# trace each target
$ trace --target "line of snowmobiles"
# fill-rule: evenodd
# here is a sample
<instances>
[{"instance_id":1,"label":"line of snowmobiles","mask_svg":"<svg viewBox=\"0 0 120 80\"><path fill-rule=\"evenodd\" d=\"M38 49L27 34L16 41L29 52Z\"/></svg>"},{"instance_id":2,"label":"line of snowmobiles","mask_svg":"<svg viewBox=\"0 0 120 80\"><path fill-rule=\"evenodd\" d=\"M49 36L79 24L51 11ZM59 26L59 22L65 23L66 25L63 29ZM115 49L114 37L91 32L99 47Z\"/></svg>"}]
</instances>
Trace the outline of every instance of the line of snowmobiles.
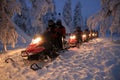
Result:
<instances>
[{"instance_id":1,"label":"line of snowmobiles","mask_svg":"<svg viewBox=\"0 0 120 80\"><path fill-rule=\"evenodd\" d=\"M26 59L31 60L43 60L51 58L53 58L53 56L56 57L54 56L58 56L58 54L56 50L56 48L52 43L48 42L45 41L43 36L38 36L34 38L33 37L32 41L24 51L21 51L21 56Z\"/></svg>"},{"instance_id":2,"label":"line of snowmobiles","mask_svg":"<svg viewBox=\"0 0 120 80\"><path fill-rule=\"evenodd\" d=\"M32 39L32 42L27 46L29 47L25 48L27 49L21 52L21 56L25 58L27 57L28 60L36 59L40 59L43 60L47 58L47 59L50 58L50 57L49 53L50 55L51 53L51 58L53 54L54 55L58 54L57 48L52 44L47 45L47 46L51 45L53 45L49 47L53 47L52 48L51 52L50 50L48 54L45 53L48 51L45 51L49 49L46 49L46 46L44 46L45 41L44 40L42 36L37 36L36 38ZM64 49L67 49L73 47L79 47L79 46L81 43L89 41L91 39L98 37L98 32L91 32L87 33L83 32L82 36L82 40L78 41L77 40L77 39L75 34L71 34L66 38L68 39L64 39L63 37L63 43Z\"/></svg>"},{"instance_id":3,"label":"line of snowmobiles","mask_svg":"<svg viewBox=\"0 0 120 80\"><path fill-rule=\"evenodd\" d=\"M81 38L79 39L78 40L76 34L72 33L74 34L70 34L70 36L68 40L68 43L69 47L78 47L79 49L79 47L82 43L87 42L90 40L98 37L98 32L96 31L90 31L92 32L87 31L89 32L84 32L81 34Z\"/></svg>"},{"instance_id":4,"label":"line of snowmobiles","mask_svg":"<svg viewBox=\"0 0 120 80\"><path fill-rule=\"evenodd\" d=\"M38 36L34 38L33 37L32 41L24 51L21 51L21 56L25 59L30 60L28 61L34 60L43 61L47 60L51 60L51 61L57 58L59 55L58 49L52 44L51 43L46 46L44 45L45 43L43 36ZM71 34L68 36L65 37L67 38L63 38L63 47L64 49L62 50L66 50L72 47L78 47L78 49L82 42L83 43L89 41L91 39L98 37L98 32L91 32L87 33L83 32L84 33L80 36L82 36L82 40L78 41L77 42L77 38L75 34ZM40 65L36 63L32 63L34 64L31 64L30 68L34 70L37 70L42 68L38 66ZM46 47L50 46L48 45L52 45L49 47L52 47L51 51L50 51L47 53L48 48L47 50ZM54 58L53 55L56 55Z\"/></svg>"},{"instance_id":5,"label":"line of snowmobiles","mask_svg":"<svg viewBox=\"0 0 120 80\"><path fill-rule=\"evenodd\" d=\"M25 50L21 51L21 56L23 59L28 61L32 63L30 63L30 68L34 70L36 70L40 69L45 66L48 62L50 62L54 60L59 56L61 51L59 51L59 49L54 45L50 42L46 42L46 39L45 41L44 36L40 35L41 36L37 36L33 38L31 42L27 47ZM72 33L74 34L68 34L70 35L67 34L66 38L64 38L62 39L63 43L63 47L62 52L66 51L67 50L68 52L68 49L74 47L78 47L79 49L79 46L83 43L88 41L94 38L98 37L98 32L94 32L96 31L92 32L87 32L89 33L83 32L81 35L82 39L77 39L77 38L76 34ZM14 62L15 62L13 58L8 58L4 61L7 63L9 63L9 61ZM39 65L39 64L43 66L41 68ZM35 61L33 64L32 61ZM44 63L44 65L42 64L40 63Z\"/></svg>"}]
</instances>

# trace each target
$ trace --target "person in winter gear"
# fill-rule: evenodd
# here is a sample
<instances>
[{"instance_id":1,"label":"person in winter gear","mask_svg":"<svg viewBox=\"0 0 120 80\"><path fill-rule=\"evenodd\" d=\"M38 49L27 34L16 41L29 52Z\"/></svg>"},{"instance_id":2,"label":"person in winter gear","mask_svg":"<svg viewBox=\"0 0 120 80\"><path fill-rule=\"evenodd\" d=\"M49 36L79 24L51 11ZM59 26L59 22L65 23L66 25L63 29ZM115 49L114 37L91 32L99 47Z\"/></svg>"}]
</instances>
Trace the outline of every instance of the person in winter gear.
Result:
<instances>
[{"instance_id":1,"label":"person in winter gear","mask_svg":"<svg viewBox=\"0 0 120 80\"><path fill-rule=\"evenodd\" d=\"M84 32L86 34L87 40L85 41L88 41L89 37L89 35L90 31L86 28Z\"/></svg>"},{"instance_id":2,"label":"person in winter gear","mask_svg":"<svg viewBox=\"0 0 120 80\"><path fill-rule=\"evenodd\" d=\"M49 27L47 27L45 33L44 31L43 35L45 42L51 42L52 38L51 40L51 30L50 32L51 28Z\"/></svg>"},{"instance_id":3,"label":"person in winter gear","mask_svg":"<svg viewBox=\"0 0 120 80\"><path fill-rule=\"evenodd\" d=\"M51 40L52 42L51 33L50 31L52 29L49 27L47 27L45 32L43 34L44 44L43 45L45 48L46 49L45 52L46 55L50 56L50 53L52 50Z\"/></svg>"},{"instance_id":4,"label":"person in winter gear","mask_svg":"<svg viewBox=\"0 0 120 80\"><path fill-rule=\"evenodd\" d=\"M57 35L56 28L57 28L53 20L49 20L48 23L48 27L50 28L51 38L51 42L56 48L57 46L57 40L56 40L58 36Z\"/></svg>"},{"instance_id":5,"label":"person in winter gear","mask_svg":"<svg viewBox=\"0 0 120 80\"><path fill-rule=\"evenodd\" d=\"M78 27L80 26L76 27L76 29L74 33L75 33L77 39L77 43L80 43L82 40L82 33L83 33L80 27Z\"/></svg>"},{"instance_id":6,"label":"person in winter gear","mask_svg":"<svg viewBox=\"0 0 120 80\"><path fill-rule=\"evenodd\" d=\"M54 57L58 56L54 50L56 49L54 49L56 45L56 37L57 35L55 29L55 27L56 29L55 24L53 20L49 20L48 22L48 26L46 30L43 35L44 35L46 42L45 46L47 47L47 50L46 50L49 55L50 54L50 56L50 57ZM51 55L50 53L52 53Z\"/></svg>"},{"instance_id":7,"label":"person in winter gear","mask_svg":"<svg viewBox=\"0 0 120 80\"><path fill-rule=\"evenodd\" d=\"M62 21L61 20L57 20L56 24L57 28L56 31L58 36L57 37L58 46L60 50L63 49L63 44L62 39L65 38L66 33L66 29L65 28L62 24Z\"/></svg>"}]
</instances>

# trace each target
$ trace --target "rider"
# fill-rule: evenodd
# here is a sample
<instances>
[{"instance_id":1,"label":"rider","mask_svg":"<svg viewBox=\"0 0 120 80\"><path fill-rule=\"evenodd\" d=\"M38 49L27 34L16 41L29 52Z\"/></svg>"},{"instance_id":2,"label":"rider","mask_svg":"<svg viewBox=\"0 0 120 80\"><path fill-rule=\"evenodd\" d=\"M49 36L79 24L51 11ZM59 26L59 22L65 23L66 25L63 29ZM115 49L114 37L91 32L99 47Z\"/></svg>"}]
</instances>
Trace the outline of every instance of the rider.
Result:
<instances>
[{"instance_id":1,"label":"rider","mask_svg":"<svg viewBox=\"0 0 120 80\"><path fill-rule=\"evenodd\" d=\"M80 43L82 40L82 35L83 31L82 33L81 27L77 26L75 32L76 37L77 39L77 43Z\"/></svg>"},{"instance_id":2,"label":"rider","mask_svg":"<svg viewBox=\"0 0 120 80\"><path fill-rule=\"evenodd\" d=\"M84 32L85 33L87 38L86 40L87 42L89 38L89 34L90 32L88 28L86 28Z\"/></svg>"},{"instance_id":3,"label":"rider","mask_svg":"<svg viewBox=\"0 0 120 80\"><path fill-rule=\"evenodd\" d=\"M57 45L55 43L56 35L57 37L55 30L56 26L55 28L55 24L53 20L49 20L48 22L48 26L46 30L43 34L45 38L46 42L45 46L46 48L46 53L51 57L55 57L59 55L57 54L56 53L54 49L55 47L53 46Z\"/></svg>"},{"instance_id":4,"label":"rider","mask_svg":"<svg viewBox=\"0 0 120 80\"><path fill-rule=\"evenodd\" d=\"M58 46L60 50L63 50L63 40L61 39L65 38L66 33L66 29L65 28L62 24L62 22L59 18L56 23L57 29L56 30L57 34L57 38Z\"/></svg>"}]
</instances>

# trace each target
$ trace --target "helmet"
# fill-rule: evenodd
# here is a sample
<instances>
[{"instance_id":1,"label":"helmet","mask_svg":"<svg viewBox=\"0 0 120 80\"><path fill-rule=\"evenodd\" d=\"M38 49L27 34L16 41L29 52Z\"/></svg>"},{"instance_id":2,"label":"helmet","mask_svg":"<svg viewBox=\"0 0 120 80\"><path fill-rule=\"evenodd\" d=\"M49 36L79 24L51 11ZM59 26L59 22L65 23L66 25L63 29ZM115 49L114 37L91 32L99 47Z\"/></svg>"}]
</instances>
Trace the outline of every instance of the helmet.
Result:
<instances>
[{"instance_id":1,"label":"helmet","mask_svg":"<svg viewBox=\"0 0 120 80\"><path fill-rule=\"evenodd\" d=\"M47 23L53 22L53 23L55 22L51 19L47 21L49 22Z\"/></svg>"},{"instance_id":2,"label":"helmet","mask_svg":"<svg viewBox=\"0 0 120 80\"><path fill-rule=\"evenodd\" d=\"M77 30L81 30L81 27L77 26L76 29Z\"/></svg>"},{"instance_id":3,"label":"helmet","mask_svg":"<svg viewBox=\"0 0 120 80\"><path fill-rule=\"evenodd\" d=\"M48 25L53 25L54 23L54 21L53 20L49 20L48 23Z\"/></svg>"},{"instance_id":4,"label":"helmet","mask_svg":"<svg viewBox=\"0 0 120 80\"><path fill-rule=\"evenodd\" d=\"M56 23L57 25L61 25L62 23L62 22L59 18Z\"/></svg>"}]
</instances>

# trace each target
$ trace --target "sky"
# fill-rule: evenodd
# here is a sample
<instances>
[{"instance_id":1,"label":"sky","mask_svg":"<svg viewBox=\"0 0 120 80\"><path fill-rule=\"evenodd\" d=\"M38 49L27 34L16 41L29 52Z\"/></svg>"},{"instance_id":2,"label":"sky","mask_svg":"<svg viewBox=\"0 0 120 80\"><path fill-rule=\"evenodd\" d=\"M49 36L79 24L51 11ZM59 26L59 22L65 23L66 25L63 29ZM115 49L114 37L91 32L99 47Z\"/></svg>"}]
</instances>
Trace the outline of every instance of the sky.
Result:
<instances>
[{"instance_id":1,"label":"sky","mask_svg":"<svg viewBox=\"0 0 120 80\"><path fill-rule=\"evenodd\" d=\"M94 13L97 13L100 9L101 5L99 4L101 3L100 0L71 0L72 4L72 11L73 11L75 6L78 1L80 1L82 6L81 11L82 9L82 14L83 18L87 18ZM62 10L64 5L67 0L54 0L56 5L56 12L58 13L62 13Z\"/></svg>"}]
</instances>

